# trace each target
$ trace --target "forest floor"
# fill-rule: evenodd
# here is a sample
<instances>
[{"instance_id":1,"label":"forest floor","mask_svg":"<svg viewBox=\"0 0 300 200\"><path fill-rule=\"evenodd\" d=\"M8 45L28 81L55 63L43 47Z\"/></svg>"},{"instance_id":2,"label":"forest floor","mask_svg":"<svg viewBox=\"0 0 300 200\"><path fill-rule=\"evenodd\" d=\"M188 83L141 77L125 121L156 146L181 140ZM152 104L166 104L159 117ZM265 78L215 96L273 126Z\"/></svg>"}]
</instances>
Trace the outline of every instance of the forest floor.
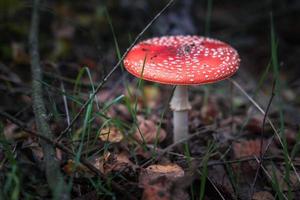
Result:
<instances>
[{"instance_id":1,"label":"forest floor","mask_svg":"<svg viewBox=\"0 0 300 200\"><path fill-rule=\"evenodd\" d=\"M0 199L142 199L146 200L189 199L300 199L300 109L298 67L299 39L300 27L286 25L290 20L298 19L299 3L295 1L283 6L275 0L273 5L266 4L258 8L249 2L244 5L252 15L244 19L234 18L248 15L236 9L241 5L228 4L224 6L217 3L206 6L194 2L194 9L208 12L213 8L211 15L199 14L192 9L192 17L198 23L202 23L205 30L198 31L195 27L184 24L189 31L195 29L197 34L205 32L213 37L232 42L242 57L240 69L236 75L229 79L213 84L193 86L189 88L192 108L189 112L189 137L177 143L172 143L172 112L168 105L175 87L145 81L132 77L122 66L123 53L137 41L156 35L162 19L172 21L174 15L168 18L167 13L177 9L176 1L168 6L166 0L156 5L142 0L129 9L127 1L99 4L93 1L89 3L50 3L40 5L39 20L35 31L32 16L34 4L12 0L0 5L6 11L1 12L0 43ZM42 87L41 93L35 90L33 70L34 62L41 66L42 78L35 82ZM37 116L35 93L40 94L46 109L39 110L43 113ZM39 41L38 52L41 58L34 61L34 44L28 41ZM50 135L42 135L48 125ZM266 11L269 5L274 9L272 14ZM236 12L235 16L227 13L228 9ZM221 24L234 24L227 29Z\"/></svg>"}]
</instances>

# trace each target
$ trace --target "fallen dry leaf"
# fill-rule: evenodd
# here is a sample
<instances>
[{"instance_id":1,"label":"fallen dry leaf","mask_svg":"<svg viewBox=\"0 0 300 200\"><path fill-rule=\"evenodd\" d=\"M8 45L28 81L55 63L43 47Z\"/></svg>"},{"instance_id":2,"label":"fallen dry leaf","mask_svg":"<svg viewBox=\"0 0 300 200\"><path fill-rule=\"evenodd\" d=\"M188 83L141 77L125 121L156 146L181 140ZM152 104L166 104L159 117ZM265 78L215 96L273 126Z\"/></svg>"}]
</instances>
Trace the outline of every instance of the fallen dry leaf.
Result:
<instances>
[{"instance_id":1,"label":"fallen dry leaf","mask_svg":"<svg viewBox=\"0 0 300 200\"><path fill-rule=\"evenodd\" d=\"M99 136L99 138L103 141L108 141L114 143L120 142L123 138L123 134L115 127L109 127L101 129Z\"/></svg>"},{"instance_id":2,"label":"fallen dry leaf","mask_svg":"<svg viewBox=\"0 0 300 200\"><path fill-rule=\"evenodd\" d=\"M28 133L24 132L25 131L20 130L18 126L12 123L8 123L4 128L3 133L4 135L6 140L23 140L28 138L29 137Z\"/></svg>"},{"instance_id":3,"label":"fallen dry leaf","mask_svg":"<svg viewBox=\"0 0 300 200\"><path fill-rule=\"evenodd\" d=\"M281 172L285 170L281 170L275 166L273 168L273 165L269 165L265 167L268 173L272 178L273 176L273 170L275 175L275 176L277 180L279 186L282 190L287 191L289 187L287 183L287 181L285 181L285 175ZM292 189L295 189L299 187L299 183L297 179L297 177L294 171L291 171L290 174L290 181L289 179L290 184L292 187ZM267 180L271 181L270 179Z\"/></svg>"},{"instance_id":4,"label":"fallen dry leaf","mask_svg":"<svg viewBox=\"0 0 300 200\"><path fill-rule=\"evenodd\" d=\"M264 116L260 115L256 115L252 117L248 120L248 121L245 127L245 129L251 132L252 133L256 133L254 134L261 133L262 129L263 121Z\"/></svg>"},{"instance_id":5,"label":"fallen dry leaf","mask_svg":"<svg viewBox=\"0 0 300 200\"><path fill-rule=\"evenodd\" d=\"M171 180L175 180L176 179L184 176L184 171L181 167L176 164L170 163L171 164L161 165L151 165L141 171L140 177L139 179L139 183L141 186L148 183L150 181L159 178L157 177L165 176L169 179Z\"/></svg>"},{"instance_id":6,"label":"fallen dry leaf","mask_svg":"<svg viewBox=\"0 0 300 200\"><path fill-rule=\"evenodd\" d=\"M289 128L286 128L284 131L283 138L284 136L289 146L292 147L294 145L295 145L297 138L297 131L294 130ZM279 139L278 141L278 136L277 138L276 136L275 141L280 147L281 145Z\"/></svg>"},{"instance_id":7,"label":"fallen dry leaf","mask_svg":"<svg viewBox=\"0 0 300 200\"><path fill-rule=\"evenodd\" d=\"M134 168L134 164L130 161L127 154L123 152L124 153L115 154L109 153L111 152L106 152L102 157L98 158L96 158L94 162L94 166L102 172L103 174L107 174L113 171L122 171L127 168Z\"/></svg>"},{"instance_id":8,"label":"fallen dry leaf","mask_svg":"<svg viewBox=\"0 0 300 200\"><path fill-rule=\"evenodd\" d=\"M252 200L275 200L275 199L272 194L266 191L262 191L258 192L255 192L253 195Z\"/></svg>"},{"instance_id":9,"label":"fallen dry leaf","mask_svg":"<svg viewBox=\"0 0 300 200\"><path fill-rule=\"evenodd\" d=\"M233 144L234 157L237 159L245 157L255 156L259 157L260 155L261 145L261 141L260 139L256 139L254 140L248 140L236 142L233 142L232 146ZM264 139L263 144L263 148L265 148L267 143Z\"/></svg>"},{"instance_id":10,"label":"fallen dry leaf","mask_svg":"<svg viewBox=\"0 0 300 200\"><path fill-rule=\"evenodd\" d=\"M138 120L139 129L137 129L134 135L134 137L137 141L142 142L144 142L150 144L155 143L157 139L157 142L162 142L166 137L166 133L165 131L161 126L157 132L157 125L151 120L143 118L145 117L139 116L138 117L137 116Z\"/></svg>"},{"instance_id":11,"label":"fallen dry leaf","mask_svg":"<svg viewBox=\"0 0 300 200\"><path fill-rule=\"evenodd\" d=\"M74 161L70 159L69 159L65 165L63 167L64 172L68 175L70 176L74 173L77 172L85 174L89 174L90 173L89 169L85 167L85 166L80 163L79 163L76 165Z\"/></svg>"},{"instance_id":12,"label":"fallen dry leaf","mask_svg":"<svg viewBox=\"0 0 300 200\"><path fill-rule=\"evenodd\" d=\"M101 157L97 157L94 161L94 164L93 165L103 173L104 173L105 169L104 171L104 166L107 161L108 163L108 160L111 154L109 151L105 152Z\"/></svg>"},{"instance_id":13,"label":"fallen dry leaf","mask_svg":"<svg viewBox=\"0 0 300 200\"><path fill-rule=\"evenodd\" d=\"M249 131L251 133L256 134L260 134L262 130L263 125L263 121L264 117L263 115L255 115L249 119L245 127L245 130ZM271 126L267 122L267 120L264 126L264 129L265 133L269 132L271 130Z\"/></svg>"},{"instance_id":14,"label":"fallen dry leaf","mask_svg":"<svg viewBox=\"0 0 300 200\"><path fill-rule=\"evenodd\" d=\"M152 165L141 171L139 178L139 186L144 188L142 199L145 200L167 200L176 199L174 196L174 191L172 191L174 188L174 181L175 181L184 176L184 172L182 168L176 164L169 163L171 164L159 165ZM180 194L179 199L183 200L188 199L188 195L183 191L182 192L183 188L179 188L176 194Z\"/></svg>"},{"instance_id":15,"label":"fallen dry leaf","mask_svg":"<svg viewBox=\"0 0 300 200\"><path fill-rule=\"evenodd\" d=\"M208 124L209 124L213 123L220 114L220 110L218 106L217 101L215 98L209 98L207 103L204 105L202 107L200 112L203 123Z\"/></svg>"},{"instance_id":16,"label":"fallen dry leaf","mask_svg":"<svg viewBox=\"0 0 300 200\"><path fill-rule=\"evenodd\" d=\"M149 172L161 174L163 174L168 177L171 177L176 178L184 176L184 172L182 168L179 165L175 164L169 164L167 165L152 165L147 167L146 170Z\"/></svg>"},{"instance_id":17,"label":"fallen dry leaf","mask_svg":"<svg viewBox=\"0 0 300 200\"><path fill-rule=\"evenodd\" d=\"M142 200L171 200L170 188L172 187L172 184L166 177L162 176L155 180L150 182L146 185L144 187L142 198Z\"/></svg>"},{"instance_id":18,"label":"fallen dry leaf","mask_svg":"<svg viewBox=\"0 0 300 200\"><path fill-rule=\"evenodd\" d=\"M134 151L136 155L141 156L146 159L148 159L152 158L153 154L152 152L148 150L143 148L141 145L138 145L136 146Z\"/></svg>"}]
</instances>

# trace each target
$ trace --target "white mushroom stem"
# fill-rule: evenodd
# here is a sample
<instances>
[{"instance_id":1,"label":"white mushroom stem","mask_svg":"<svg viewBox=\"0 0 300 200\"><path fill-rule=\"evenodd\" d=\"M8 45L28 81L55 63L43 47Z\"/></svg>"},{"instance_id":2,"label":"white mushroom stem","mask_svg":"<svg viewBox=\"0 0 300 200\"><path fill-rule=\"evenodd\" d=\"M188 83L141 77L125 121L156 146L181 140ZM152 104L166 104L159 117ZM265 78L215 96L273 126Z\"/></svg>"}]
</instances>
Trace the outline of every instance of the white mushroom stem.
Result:
<instances>
[{"instance_id":1,"label":"white mushroom stem","mask_svg":"<svg viewBox=\"0 0 300 200\"><path fill-rule=\"evenodd\" d=\"M181 85L177 85L175 89L172 99L170 103L170 106L173 111L173 117L174 135L173 140L175 143L185 138L187 138L188 134L188 112L191 108L191 106L188 99L188 86Z\"/></svg>"}]
</instances>

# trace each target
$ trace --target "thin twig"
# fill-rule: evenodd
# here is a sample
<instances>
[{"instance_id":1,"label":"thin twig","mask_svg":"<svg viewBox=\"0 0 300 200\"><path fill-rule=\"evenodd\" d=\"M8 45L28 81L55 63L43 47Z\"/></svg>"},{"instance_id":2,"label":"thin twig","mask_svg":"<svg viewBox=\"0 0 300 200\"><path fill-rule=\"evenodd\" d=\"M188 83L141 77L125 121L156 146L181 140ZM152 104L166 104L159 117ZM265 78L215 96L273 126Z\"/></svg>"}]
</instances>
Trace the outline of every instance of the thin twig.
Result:
<instances>
[{"instance_id":1,"label":"thin twig","mask_svg":"<svg viewBox=\"0 0 300 200\"><path fill-rule=\"evenodd\" d=\"M29 43L31 59L32 86L32 90L33 108L37 129L40 134L50 139L50 141L52 137L52 133L49 125L47 121L47 114L45 105L43 99L43 91L41 82L42 80L42 70L40 65L39 46L38 34L39 20L39 10L40 0L34 0L32 13L31 24L29 39ZM65 182L62 174L60 170L59 164L56 158L56 154L55 149L51 144L42 140L41 145L43 150L45 167L46 178L53 195L58 197L60 199L66 200L70 199L69 190Z\"/></svg>"},{"instance_id":2,"label":"thin twig","mask_svg":"<svg viewBox=\"0 0 300 200\"><path fill-rule=\"evenodd\" d=\"M262 169L271 182L272 182L272 178L270 174L269 175L267 168L266 170L264 166L261 166ZM255 158L258 164L259 163L260 163L259 157L258 159L255 155ZM284 199L288 200L288 199L285 194L282 193L282 194L284 198Z\"/></svg>"},{"instance_id":3,"label":"thin twig","mask_svg":"<svg viewBox=\"0 0 300 200\"><path fill-rule=\"evenodd\" d=\"M60 135L57 139L58 142L63 136L63 135L67 133L79 118L79 116L83 113L86 108L91 102L95 97L96 95L107 81L111 76L117 69L120 65L128 53L133 47L141 37L146 31L158 18L167 8L171 6L171 4L176 0L170 0L165 6L162 10L159 11L156 15L144 28L137 36L133 42L125 52L117 63L112 69L104 78L99 84L95 90L91 95L89 99L83 104L79 111L72 120L70 124L66 129L62 131Z\"/></svg>"},{"instance_id":4,"label":"thin twig","mask_svg":"<svg viewBox=\"0 0 300 200\"><path fill-rule=\"evenodd\" d=\"M261 168L263 164L263 159L268 149L267 147L264 151L263 146L263 140L265 128L265 125L269 110L272 103L273 99L275 95L274 88L275 90L276 81L273 81L273 82L270 99L269 99L267 107L264 115L262 127L260 142L260 156L259 160L260 160L258 168L257 168L253 182L251 186L250 193L250 195L251 199L254 193L254 188L257 181L258 176ZM271 144L272 141L271 140L269 144Z\"/></svg>"},{"instance_id":5,"label":"thin twig","mask_svg":"<svg viewBox=\"0 0 300 200\"><path fill-rule=\"evenodd\" d=\"M232 82L248 99L263 115L265 115L265 111L255 102L253 98L248 95L247 93L237 82L230 78L227 79ZM275 134L278 140L282 147L284 147L284 145L280 135L272 121L271 121L269 117L266 117L267 122L269 123ZM289 155L287 155L287 158L298 180L299 183L300 181L300 177L294 165L293 164L291 159Z\"/></svg>"},{"instance_id":6,"label":"thin twig","mask_svg":"<svg viewBox=\"0 0 300 200\"><path fill-rule=\"evenodd\" d=\"M73 157L76 157L76 154L71 151L70 149L65 146L50 139L28 128L26 124L7 113L0 110L0 116L2 116L10 121L19 127L19 128L33 136L41 139L52 145L52 146L57 148L61 150L67 154ZM103 179L105 179L105 178L101 172L95 167L86 159L82 157L80 157L80 163L82 164L93 173ZM129 199L130 199L134 200L135 198L130 195L126 190L117 183L111 180L110 181L110 182L113 188L125 195Z\"/></svg>"}]
</instances>

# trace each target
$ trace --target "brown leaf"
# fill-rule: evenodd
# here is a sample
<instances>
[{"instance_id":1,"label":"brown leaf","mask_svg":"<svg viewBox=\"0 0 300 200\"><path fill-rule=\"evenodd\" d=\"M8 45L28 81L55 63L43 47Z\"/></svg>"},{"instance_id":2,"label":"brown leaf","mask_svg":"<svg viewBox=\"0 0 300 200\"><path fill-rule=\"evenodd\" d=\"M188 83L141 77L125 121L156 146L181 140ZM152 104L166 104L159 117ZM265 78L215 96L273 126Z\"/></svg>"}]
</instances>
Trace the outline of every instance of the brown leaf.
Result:
<instances>
[{"instance_id":1,"label":"brown leaf","mask_svg":"<svg viewBox=\"0 0 300 200\"><path fill-rule=\"evenodd\" d=\"M259 139L255 139L257 140L248 140L237 142L233 142L232 146L233 144L234 157L237 159L244 157L257 156L257 158L260 154L261 146L261 140ZM264 139L263 144L263 148L265 149L267 143Z\"/></svg>"},{"instance_id":2,"label":"brown leaf","mask_svg":"<svg viewBox=\"0 0 300 200\"><path fill-rule=\"evenodd\" d=\"M143 195L142 196L142 200L171 200L171 195L169 191L172 185L172 183L165 177L161 177L151 182L144 187Z\"/></svg>"},{"instance_id":3,"label":"brown leaf","mask_svg":"<svg viewBox=\"0 0 300 200\"><path fill-rule=\"evenodd\" d=\"M284 131L283 138L284 136L289 146L290 144L291 148L294 144L295 146L296 141L297 133L296 131L289 128L286 128ZM275 141L278 145L280 145L280 141L278 140L278 136L277 138L276 136Z\"/></svg>"},{"instance_id":4,"label":"brown leaf","mask_svg":"<svg viewBox=\"0 0 300 200\"><path fill-rule=\"evenodd\" d=\"M219 115L220 113L218 105L216 99L210 97L207 103L208 104L203 105L201 109L201 115L202 121L206 124L210 124L214 122Z\"/></svg>"},{"instance_id":5,"label":"brown leaf","mask_svg":"<svg viewBox=\"0 0 300 200\"><path fill-rule=\"evenodd\" d=\"M90 176L90 172L89 169L85 167L85 166L80 163L79 163L76 165L74 161L74 160L69 159L65 165L63 167L64 172L70 176L74 173L76 172L84 174L89 174Z\"/></svg>"},{"instance_id":6,"label":"brown leaf","mask_svg":"<svg viewBox=\"0 0 300 200\"><path fill-rule=\"evenodd\" d=\"M266 191L262 191L258 192L255 192L253 195L252 200L275 200L275 199L272 194Z\"/></svg>"},{"instance_id":7,"label":"brown leaf","mask_svg":"<svg viewBox=\"0 0 300 200\"><path fill-rule=\"evenodd\" d=\"M161 165L151 165L146 168L147 169L142 170L139 179L139 184L142 186L150 181L159 178L157 177L165 176L169 179L171 180L175 180L176 179L184 176L184 171L181 167L176 164L175 164L169 163L171 164Z\"/></svg>"},{"instance_id":8,"label":"brown leaf","mask_svg":"<svg viewBox=\"0 0 300 200\"><path fill-rule=\"evenodd\" d=\"M188 199L188 195L183 191L183 188L173 188L177 186L173 183L180 178L184 177L184 172L182 168L175 164L170 163L165 165L152 165L141 171L139 179L139 183L140 187L144 188L142 199L145 200L164 200L179 199L183 200Z\"/></svg>"},{"instance_id":9,"label":"brown leaf","mask_svg":"<svg viewBox=\"0 0 300 200\"><path fill-rule=\"evenodd\" d=\"M111 154L110 152L106 152L102 157L95 159L94 164L95 162L94 166L98 169L104 174L107 174L113 171L122 171L127 168L133 168L135 167L133 163L129 160L129 156L125 153L124 152L119 154Z\"/></svg>"},{"instance_id":10,"label":"brown leaf","mask_svg":"<svg viewBox=\"0 0 300 200\"><path fill-rule=\"evenodd\" d=\"M159 131L157 131L157 125L152 121L141 116L137 116L138 120L139 129L137 129L134 135L134 137L137 141L141 142L145 141L145 143L151 144L156 142L156 139L158 142L162 142L166 137L166 133L164 129L160 127Z\"/></svg>"},{"instance_id":11,"label":"brown leaf","mask_svg":"<svg viewBox=\"0 0 300 200\"><path fill-rule=\"evenodd\" d=\"M142 157L146 159L150 159L153 155L151 151L148 150L143 148L141 145L137 145L134 151L136 155L142 156Z\"/></svg>"},{"instance_id":12,"label":"brown leaf","mask_svg":"<svg viewBox=\"0 0 300 200\"><path fill-rule=\"evenodd\" d=\"M285 176L280 169L275 166L273 167L272 165L268 165L267 167L266 165L266 169L271 177L273 177L273 170L279 186L281 189L287 191L289 187L287 183L287 181L285 181ZM291 171L290 178L289 182L292 187L292 189L297 189L295 188L299 187L299 183L297 179L297 177L294 171ZM270 178L269 181L271 181Z\"/></svg>"},{"instance_id":13,"label":"brown leaf","mask_svg":"<svg viewBox=\"0 0 300 200\"><path fill-rule=\"evenodd\" d=\"M8 123L4 128L3 133L7 141L8 140L23 140L28 138L29 137L28 133L24 132L25 131L20 130L18 126L12 123Z\"/></svg>"},{"instance_id":14,"label":"brown leaf","mask_svg":"<svg viewBox=\"0 0 300 200\"><path fill-rule=\"evenodd\" d=\"M108 141L114 143L120 142L123 138L123 134L115 127L107 127L109 128L105 128L101 129L99 136L99 138L103 141Z\"/></svg>"},{"instance_id":15,"label":"brown leaf","mask_svg":"<svg viewBox=\"0 0 300 200\"><path fill-rule=\"evenodd\" d=\"M250 118L245 127L245 129L251 132L252 133L261 133L262 129L263 121L263 117L262 115L258 115L256 116L252 116L254 117Z\"/></svg>"},{"instance_id":16,"label":"brown leaf","mask_svg":"<svg viewBox=\"0 0 300 200\"><path fill-rule=\"evenodd\" d=\"M95 167L99 170L104 174L105 173L104 166L107 161L108 163L109 156L110 158L111 153L107 151L107 152L104 153L101 157L97 157L94 161L93 163L94 167Z\"/></svg>"}]
</instances>

